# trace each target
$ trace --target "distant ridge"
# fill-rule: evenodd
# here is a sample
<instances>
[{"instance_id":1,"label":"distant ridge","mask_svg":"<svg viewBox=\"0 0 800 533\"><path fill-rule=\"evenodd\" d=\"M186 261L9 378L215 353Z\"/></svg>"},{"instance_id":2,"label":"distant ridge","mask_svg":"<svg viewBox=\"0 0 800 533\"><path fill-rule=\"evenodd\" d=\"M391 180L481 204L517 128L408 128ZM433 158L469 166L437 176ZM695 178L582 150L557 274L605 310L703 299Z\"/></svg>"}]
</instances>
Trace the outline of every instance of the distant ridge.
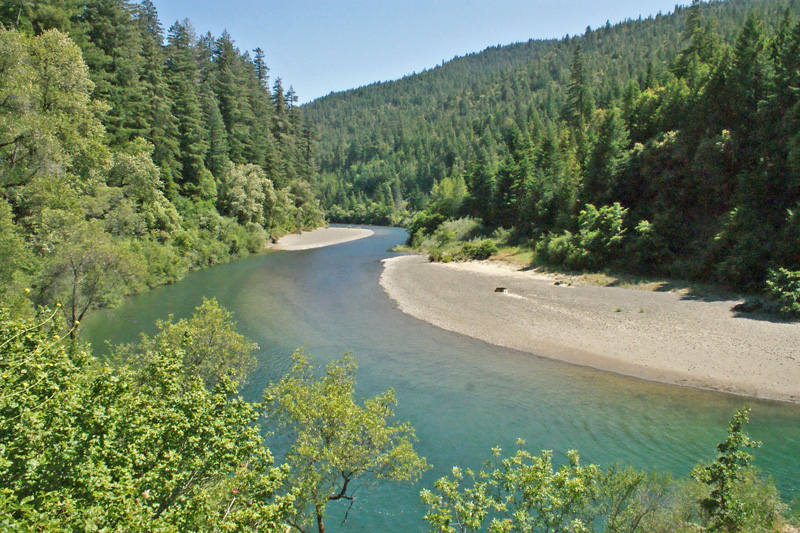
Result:
<instances>
[{"instance_id":1,"label":"distant ridge","mask_svg":"<svg viewBox=\"0 0 800 533\"><path fill-rule=\"evenodd\" d=\"M393 81L380 82L350 90L329 94L301 107L316 126L322 197L326 208L347 205L350 209L371 204L405 204L412 209L420 209L434 184L443 178L461 172L465 163L475 158L480 145L495 159L503 152L503 126L508 121L523 122L535 120L547 123L558 119L563 106L572 52L578 43L584 48L586 70L599 105L618 97L629 80L643 80L649 63L657 70L676 55L684 44L681 37L686 21L687 7L678 5L672 13L634 19L594 29L584 35L545 40L532 40L503 46L492 46ZM725 42L732 43L751 9L758 10L771 27L778 24L790 0L728 0L703 3L703 15L712 19Z\"/></svg>"}]
</instances>

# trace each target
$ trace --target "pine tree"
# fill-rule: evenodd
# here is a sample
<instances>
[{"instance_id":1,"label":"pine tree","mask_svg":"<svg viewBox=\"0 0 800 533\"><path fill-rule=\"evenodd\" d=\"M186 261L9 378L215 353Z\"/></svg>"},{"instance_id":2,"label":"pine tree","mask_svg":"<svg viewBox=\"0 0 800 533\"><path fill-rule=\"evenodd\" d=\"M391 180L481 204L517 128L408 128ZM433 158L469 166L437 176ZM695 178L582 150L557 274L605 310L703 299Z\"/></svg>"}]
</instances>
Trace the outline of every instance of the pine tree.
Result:
<instances>
[{"instance_id":1,"label":"pine tree","mask_svg":"<svg viewBox=\"0 0 800 533\"><path fill-rule=\"evenodd\" d=\"M254 54L253 63L255 67L256 78L265 91L269 92L269 75L268 77L269 69L264 60L265 56L264 51L259 47L253 50Z\"/></svg>"},{"instance_id":2,"label":"pine tree","mask_svg":"<svg viewBox=\"0 0 800 533\"><path fill-rule=\"evenodd\" d=\"M288 132L289 122L287 104L281 78L276 78L272 91L271 99L273 104L274 115L273 126L274 126L273 133L278 140L284 134Z\"/></svg>"},{"instance_id":3,"label":"pine tree","mask_svg":"<svg viewBox=\"0 0 800 533\"><path fill-rule=\"evenodd\" d=\"M189 196L210 199L216 196L215 186L212 175L205 167L204 163L208 147L207 136L197 88L197 68L194 58L195 33L187 20L182 23L176 23L169 29L167 52L167 70L174 108L174 115L179 119L181 178L179 182L183 192Z\"/></svg>"},{"instance_id":4,"label":"pine tree","mask_svg":"<svg viewBox=\"0 0 800 533\"><path fill-rule=\"evenodd\" d=\"M138 136L144 136L150 127L147 121L145 89L142 79L145 67L142 55L143 35L140 27L133 17L134 7L125 0L100 0L87 4L80 18L89 28L87 32L88 41L83 50L84 57L90 68L95 85L94 96L111 104L104 122L112 145L122 145Z\"/></svg>"},{"instance_id":5,"label":"pine tree","mask_svg":"<svg viewBox=\"0 0 800 533\"><path fill-rule=\"evenodd\" d=\"M272 136L272 110L269 90L264 84L266 80L259 80L259 69L263 72L267 69L265 65L258 66L256 61L249 61L246 55L240 59L242 72L245 79L244 86L244 103L246 110L245 119L248 125L250 133L250 140L245 150L245 155L249 161L262 167L268 174L272 175L276 157L274 140Z\"/></svg>"},{"instance_id":6,"label":"pine tree","mask_svg":"<svg viewBox=\"0 0 800 533\"><path fill-rule=\"evenodd\" d=\"M201 96L203 103L204 118L207 126L207 135L208 149L206 153L205 165L211 172L218 182L224 173L228 171L228 165L230 160L228 156L229 149L227 131L213 91L206 83L201 92Z\"/></svg>"},{"instance_id":7,"label":"pine tree","mask_svg":"<svg viewBox=\"0 0 800 533\"><path fill-rule=\"evenodd\" d=\"M759 103L765 99L766 93L770 80L765 49L766 43L762 33L760 20L752 11L744 25L734 48L731 75L731 83L735 92L733 100L737 105L741 120L744 126L754 118Z\"/></svg>"},{"instance_id":8,"label":"pine tree","mask_svg":"<svg viewBox=\"0 0 800 533\"><path fill-rule=\"evenodd\" d=\"M314 157L314 151L315 133L314 124L303 117L299 139L298 156L299 161L298 168L299 178L311 182L316 174L316 167ZM393 184L391 196L395 199L395 203L399 203L401 196L399 193L399 186L396 181Z\"/></svg>"},{"instance_id":9,"label":"pine tree","mask_svg":"<svg viewBox=\"0 0 800 533\"><path fill-rule=\"evenodd\" d=\"M512 228L518 224L532 170L530 158L530 149L529 140L514 126L507 136L506 141L509 152L497 172L494 202L494 213L497 225L506 228Z\"/></svg>"},{"instance_id":10,"label":"pine tree","mask_svg":"<svg viewBox=\"0 0 800 533\"><path fill-rule=\"evenodd\" d=\"M601 122L587 162L581 195L581 203L586 204L591 203L598 207L610 204L617 200L615 195L614 184L616 175L625 158L625 153L629 140L628 133L618 109L614 108L605 112Z\"/></svg>"},{"instance_id":11,"label":"pine tree","mask_svg":"<svg viewBox=\"0 0 800 533\"><path fill-rule=\"evenodd\" d=\"M594 103L590 88L587 83L583 58L583 51L581 45L577 45L573 54L572 62L570 68L570 76L569 83L567 87L567 102L564 114L567 122L570 126L576 129L584 129L591 117L593 111Z\"/></svg>"},{"instance_id":12,"label":"pine tree","mask_svg":"<svg viewBox=\"0 0 800 533\"><path fill-rule=\"evenodd\" d=\"M673 71L678 78L685 78L689 80L691 86L698 90L703 84L709 75L719 47L719 37L715 31L713 21L704 21L701 11L702 2L698 0L693 0L689 12L683 37L683 41L688 43L686 47L677 57L674 62Z\"/></svg>"},{"instance_id":13,"label":"pine tree","mask_svg":"<svg viewBox=\"0 0 800 533\"><path fill-rule=\"evenodd\" d=\"M215 92L218 99L220 111L228 134L229 154L231 161L241 164L248 160L246 152L247 146L251 144L251 133L246 118L250 111L245 95L246 77L241 68L239 53L228 33L224 32L214 45Z\"/></svg>"},{"instance_id":14,"label":"pine tree","mask_svg":"<svg viewBox=\"0 0 800 533\"><path fill-rule=\"evenodd\" d=\"M143 135L154 147L153 162L160 167L167 197L174 198L177 193L175 182L181 179L181 166L180 162L178 121L172 112L173 103L170 98L170 89L165 78L164 71L166 59L162 48L163 32L155 7L150 0L144 0L139 6L136 19L143 36L142 43L144 99L145 106L143 112L147 118L148 128Z\"/></svg>"}]
</instances>

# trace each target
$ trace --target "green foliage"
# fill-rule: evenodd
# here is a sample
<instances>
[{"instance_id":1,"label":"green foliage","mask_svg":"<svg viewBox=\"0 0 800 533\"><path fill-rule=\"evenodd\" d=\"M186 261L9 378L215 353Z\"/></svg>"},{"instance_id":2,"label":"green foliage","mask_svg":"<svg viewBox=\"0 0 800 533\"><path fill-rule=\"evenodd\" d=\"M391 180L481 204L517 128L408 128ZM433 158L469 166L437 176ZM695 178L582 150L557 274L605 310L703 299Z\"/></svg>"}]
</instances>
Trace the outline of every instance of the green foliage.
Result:
<instances>
[{"instance_id":1,"label":"green foliage","mask_svg":"<svg viewBox=\"0 0 800 533\"><path fill-rule=\"evenodd\" d=\"M177 211L164 195L161 171L151 158L153 146L142 138L137 138L128 147L127 152L117 152L113 154L113 164L108 173L108 185L121 188L125 196L135 202L135 211L141 214L148 231L157 238L167 239L181 226L181 220Z\"/></svg>"},{"instance_id":2,"label":"green foliage","mask_svg":"<svg viewBox=\"0 0 800 533\"><path fill-rule=\"evenodd\" d=\"M501 458L499 449L494 450L495 463L493 471L476 473L455 467L452 472L452 478L442 478L435 483L436 493L426 489L421 492L422 501L430 508L424 518L430 525L430 531L443 532L465 532L486 530L494 533L518 531L547 531L590 532L591 517L587 512L600 475L598 466L580 466L578 452L569 451L567 464L556 470L552 463L552 452L545 451L535 457L521 447L512 457ZM465 478L472 486L460 487Z\"/></svg>"},{"instance_id":3,"label":"green foliage","mask_svg":"<svg viewBox=\"0 0 800 533\"><path fill-rule=\"evenodd\" d=\"M781 312L795 317L800 316L800 272L790 271L783 268L779 268L776 270L769 270L768 278L766 282L769 296L779 303Z\"/></svg>"},{"instance_id":4,"label":"green foliage","mask_svg":"<svg viewBox=\"0 0 800 533\"><path fill-rule=\"evenodd\" d=\"M613 205L603 206L598 210L593 204L587 204L580 213L578 219L579 226L578 243L579 247L586 251L596 262L603 263L616 259L622 247L625 234L624 219L628 211L616 201Z\"/></svg>"},{"instance_id":5,"label":"green foliage","mask_svg":"<svg viewBox=\"0 0 800 533\"><path fill-rule=\"evenodd\" d=\"M623 225L627 210L618 203L608 206L604 206L599 209L588 203L579 215L579 230L576 235L568 231L561 235L549 235L538 242L536 246L537 257L543 262L563 266L570 269L594 269L603 267L620 258L623 247L626 230Z\"/></svg>"},{"instance_id":6,"label":"green foliage","mask_svg":"<svg viewBox=\"0 0 800 533\"><path fill-rule=\"evenodd\" d=\"M460 175L452 178L449 177L444 179L432 188L429 209L431 213L438 214L446 218L451 219L456 217L461 212L463 203L467 194L467 188L464 179Z\"/></svg>"},{"instance_id":7,"label":"green foliage","mask_svg":"<svg viewBox=\"0 0 800 533\"><path fill-rule=\"evenodd\" d=\"M495 242L490 239L483 239L479 241L463 243L459 256L472 260L485 260L498 252L498 248Z\"/></svg>"},{"instance_id":8,"label":"green foliage","mask_svg":"<svg viewBox=\"0 0 800 533\"><path fill-rule=\"evenodd\" d=\"M0 319L0 522L10 531L50 530L55 531L122 530L198 531L279 530L291 510L293 495L280 493L287 472L275 466L255 423L259 417L258 406L242 401L233 382L223 377L211 391L184 367L184 352L176 346L166 346L138 368L123 366L113 369L98 362L84 348L62 337L58 312L43 310L33 319L18 319L2 308Z\"/></svg>"},{"instance_id":9,"label":"green foliage","mask_svg":"<svg viewBox=\"0 0 800 533\"><path fill-rule=\"evenodd\" d=\"M633 231L629 236L628 246L626 248L625 254L632 259L637 269L650 274L657 273L656 265L660 265L669 261L669 251L663 242L663 240L657 233L650 222L646 220L641 220L636 226Z\"/></svg>"},{"instance_id":10,"label":"green foliage","mask_svg":"<svg viewBox=\"0 0 800 533\"><path fill-rule=\"evenodd\" d=\"M602 519L603 531L610 533L633 533L638 531L650 533L676 531L681 520L675 519L675 488L669 475L656 472L648 474L630 467L622 468L617 465L612 465L600 472L597 492L592 502L593 514Z\"/></svg>"},{"instance_id":11,"label":"green foliage","mask_svg":"<svg viewBox=\"0 0 800 533\"><path fill-rule=\"evenodd\" d=\"M484 232L478 220L468 217L453 220L448 220L440 224L434 233L434 235L441 244L445 244L443 240L436 237L439 235L446 235L450 241L462 242L471 240L478 237Z\"/></svg>"},{"instance_id":12,"label":"green foliage","mask_svg":"<svg viewBox=\"0 0 800 533\"><path fill-rule=\"evenodd\" d=\"M588 268L590 260L586 251L578 247L576 238L570 231L566 231L560 235L549 234L538 241L535 247L536 260L542 263L562 266L568 269L573 270Z\"/></svg>"},{"instance_id":13,"label":"green foliage","mask_svg":"<svg viewBox=\"0 0 800 533\"><path fill-rule=\"evenodd\" d=\"M602 111L598 113L597 138L593 145L587 161L585 175L581 195L586 203L603 205L614 201L615 178L617 174L623 171L627 156L627 149L629 142L628 132L618 109L612 109L606 112Z\"/></svg>"},{"instance_id":14,"label":"green foliage","mask_svg":"<svg viewBox=\"0 0 800 533\"><path fill-rule=\"evenodd\" d=\"M0 257L4 258L0 266L0 293L10 288L15 279L31 269L33 261L33 255L26 245L22 229L14 222L11 207L4 199L0 198Z\"/></svg>"},{"instance_id":15,"label":"green foliage","mask_svg":"<svg viewBox=\"0 0 800 533\"><path fill-rule=\"evenodd\" d=\"M431 235L446 220L444 216L438 213L433 213L426 211L422 211L416 215L409 225L408 230L408 239L407 243L412 246L418 246L423 237Z\"/></svg>"},{"instance_id":16,"label":"green foliage","mask_svg":"<svg viewBox=\"0 0 800 533\"><path fill-rule=\"evenodd\" d=\"M580 44L575 47L570 68L570 79L566 89L567 101L564 113L570 126L577 129L583 129L589 121L593 111L594 101L591 91L586 79L582 46Z\"/></svg>"},{"instance_id":17,"label":"green foliage","mask_svg":"<svg viewBox=\"0 0 800 533\"><path fill-rule=\"evenodd\" d=\"M53 255L44 259L37 284L39 288L37 296L40 303L55 302L61 304L70 327L76 327L90 309L96 306L112 305L138 288L143 267L139 258L132 253L129 243L116 239L104 231L97 221L78 221L68 221L51 236L55 248Z\"/></svg>"},{"instance_id":18,"label":"green foliage","mask_svg":"<svg viewBox=\"0 0 800 533\"><path fill-rule=\"evenodd\" d=\"M220 306L215 299L204 299L202 304L195 310L191 318L174 321L174 317L156 323L160 332L153 337L142 334L139 344L118 350L116 356L120 363L144 367L151 365L165 352L182 353L182 362L183 370L187 375L200 378L210 390L224 378L240 386L257 362L251 353L259 347L236 332L232 314Z\"/></svg>"},{"instance_id":19,"label":"green foliage","mask_svg":"<svg viewBox=\"0 0 800 533\"><path fill-rule=\"evenodd\" d=\"M103 106L90 100L90 95L93 85L80 51L67 35L54 30L48 31L37 37L30 37L3 28L0 32L0 58L3 74L0 84L0 94L3 104L0 108L0 186L6 187L25 183L32 177L42 173L60 174L68 171L83 175L93 166L103 163L108 151L102 143L103 129L95 115Z\"/></svg>"},{"instance_id":20,"label":"green foliage","mask_svg":"<svg viewBox=\"0 0 800 533\"><path fill-rule=\"evenodd\" d=\"M414 234L409 234L408 244L421 251L428 254L431 261L444 262L455 260L484 260L499 252L494 238L481 238L487 231L474 218L466 217L455 220L446 220L442 222L433 230L427 229L443 218L439 215L424 211L417 216L412 224L412 229L417 228Z\"/></svg>"},{"instance_id":21,"label":"green foliage","mask_svg":"<svg viewBox=\"0 0 800 533\"><path fill-rule=\"evenodd\" d=\"M552 451L533 456L521 447L512 457L503 458L499 449L494 450L494 460L487 462L487 470L476 472L453 467L452 476L439 479L432 490L424 489L420 496L427 509L425 517L431 532L451 533L480 531L501 532L604 531L608 533L692 533L710 531L765 533L775 531L785 522L786 506L781 502L775 484L760 478L755 470L747 466L751 457L741 449L757 445L741 431L747 415L747 409L736 412L730 428L728 440L718 446L721 455L709 466L698 466L692 473L693 481L676 483L667 475L643 472L613 465L603 469L595 465L582 466L575 451L567 453L568 462L559 468L552 466Z\"/></svg>"},{"instance_id":22,"label":"green foliage","mask_svg":"<svg viewBox=\"0 0 800 533\"><path fill-rule=\"evenodd\" d=\"M742 470L740 479L733 491L734 497L739 503L739 507L741 530L750 533L768 533L773 532L787 522L786 516L788 512L787 505L782 502L780 495L774 483L760 475L758 470L752 466Z\"/></svg>"},{"instance_id":23,"label":"green foliage","mask_svg":"<svg viewBox=\"0 0 800 533\"><path fill-rule=\"evenodd\" d=\"M744 424L748 422L749 407L736 412L730 424L727 439L717 446L719 453L716 460L709 465L696 467L692 473L693 477L710 488L710 493L700 500L700 505L709 519L708 530L732 533L746 530L746 525L751 519L741 498L742 494L737 489L743 481L743 470L752 462L752 456L745 449L758 447L761 443L751 440L743 430Z\"/></svg>"},{"instance_id":24,"label":"green foliage","mask_svg":"<svg viewBox=\"0 0 800 533\"><path fill-rule=\"evenodd\" d=\"M793 214L800 200L796 179L800 158L798 98L800 35L796 6L787 0L738 0L677 6L673 14L623 22L559 40L533 41L484 50L403 79L330 95L303 107L319 128L320 166L326 176L321 201L334 214L365 212L356 206L374 203L428 213L411 225L410 244L417 246L442 224L431 216L476 218L486 228L509 228L519 243L537 242L540 257L569 268L618 268L714 282L736 289L761 290L770 264L799 269L797 221ZM617 204L627 211L626 222L649 221L649 229L624 236L628 246L611 236L584 232L581 210L589 203L600 209ZM463 178L467 193L460 202L462 188L453 186ZM443 247L442 257L454 255Z\"/></svg>"},{"instance_id":25,"label":"green foliage","mask_svg":"<svg viewBox=\"0 0 800 533\"><path fill-rule=\"evenodd\" d=\"M395 398L392 390L360 402L355 399L356 362L350 355L328 364L321 375L311 359L300 351L293 355L293 367L291 373L278 382L269 385L264 394L266 416L290 442L290 448L285 458L292 468L291 483L298 491L294 517L289 522L297 531L307 531L312 523L323 533L328 503L343 500L354 503L354 492L359 485L390 480L415 481L427 467L425 459L418 456L413 447L414 431L408 423L392 423Z\"/></svg>"},{"instance_id":26,"label":"green foliage","mask_svg":"<svg viewBox=\"0 0 800 533\"><path fill-rule=\"evenodd\" d=\"M81 5L61 1L49 7L26 5L0 7L0 71L0 195L8 258L0 273L6 298L17 298L24 285L30 285L37 304L61 304L74 325L92 308L111 305L130 292L175 280L190 270L263 250L271 232L279 234L322 225L324 221L310 181L314 180L313 130L295 106L290 107L280 131L272 127L275 119L269 88L255 77L267 67L254 65L247 54L239 51L227 33L217 40L208 35L198 39L187 21L171 27L166 44L154 6L148 1L135 5L119 0Z\"/></svg>"},{"instance_id":27,"label":"green foliage","mask_svg":"<svg viewBox=\"0 0 800 533\"><path fill-rule=\"evenodd\" d=\"M221 212L232 215L242 224L253 223L262 223L265 217L265 210L269 211L266 218L272 219L271 207L277 200L273 185L261 168L255 165L236 165L230 162L228 168L221 180L219 202Z\"/></svg>"}]
</instances>

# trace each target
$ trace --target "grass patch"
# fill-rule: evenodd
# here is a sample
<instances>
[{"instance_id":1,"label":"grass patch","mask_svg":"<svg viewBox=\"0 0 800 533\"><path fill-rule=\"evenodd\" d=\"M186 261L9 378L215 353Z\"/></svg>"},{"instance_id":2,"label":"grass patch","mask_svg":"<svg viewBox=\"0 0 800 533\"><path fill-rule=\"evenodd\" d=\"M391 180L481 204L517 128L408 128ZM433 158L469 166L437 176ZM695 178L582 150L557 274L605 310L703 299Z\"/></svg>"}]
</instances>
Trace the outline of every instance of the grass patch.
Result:
<instances>
[{"instance_id":1,"label":"grass patch","mask_svg":"<svg viewBox=\"0 0 800 533\"><path fill-rule=\"evenodd\" d=\"M502 261L523 268L528 268L534 263L534 253L531 248L519 246L501 246L491 260Z\"/></svg>"}]
</instances>

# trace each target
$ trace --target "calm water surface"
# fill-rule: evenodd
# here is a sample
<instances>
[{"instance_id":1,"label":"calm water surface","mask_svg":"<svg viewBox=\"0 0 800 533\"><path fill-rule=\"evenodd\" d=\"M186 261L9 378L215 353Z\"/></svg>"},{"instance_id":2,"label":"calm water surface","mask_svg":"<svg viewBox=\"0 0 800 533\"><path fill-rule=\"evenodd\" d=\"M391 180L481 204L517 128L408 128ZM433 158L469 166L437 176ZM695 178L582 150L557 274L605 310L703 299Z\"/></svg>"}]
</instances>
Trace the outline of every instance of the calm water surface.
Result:
<instances>
[{"instance_id":1,"label":"calm water surface","mask_svg":"<svg viewBox=\"0 0 800 533\"><path fill-rule=\"evenodd\" d=\"M104 345L137 341L140 332L154 333L157 318L188 316L204 297L214 297L235 314L240 332L259 343L258 366L243 393L251 400L259 400L264 386L288 372L291 353L302 345L322 363L351 350L359 362L358 392L366 397L394 387L398 401L396 414L416 427L419 451L433 466L419 484L362 489L343 531L424 531L423 510L417 494L456 465L479 469L494 445L513 451L516 438L526 439L529 450L554 449L557 460L564 460L567 449L579 449L583 460L603 464L617 461L639 467L672 472L676 477L686 477L697 462L712 460L716 443L723 439L733 411L747 403L744 398L641 381L554 362L443 331L401 313L378 285L383 259L396 254L387 251L405 239L404 229L374 228L374 237L330 247L296 252L271 252L192 274L180 283L137 296L115 310L96 313L84 320L85 336L100 351ZM750 434L764 443L755 453L757 466L774 478L787 500L796 497L800 470L800 406L752 400ZM334 529L343 516L343 508L333 508L328 523Z\"/></svg>"}]
</instances>

